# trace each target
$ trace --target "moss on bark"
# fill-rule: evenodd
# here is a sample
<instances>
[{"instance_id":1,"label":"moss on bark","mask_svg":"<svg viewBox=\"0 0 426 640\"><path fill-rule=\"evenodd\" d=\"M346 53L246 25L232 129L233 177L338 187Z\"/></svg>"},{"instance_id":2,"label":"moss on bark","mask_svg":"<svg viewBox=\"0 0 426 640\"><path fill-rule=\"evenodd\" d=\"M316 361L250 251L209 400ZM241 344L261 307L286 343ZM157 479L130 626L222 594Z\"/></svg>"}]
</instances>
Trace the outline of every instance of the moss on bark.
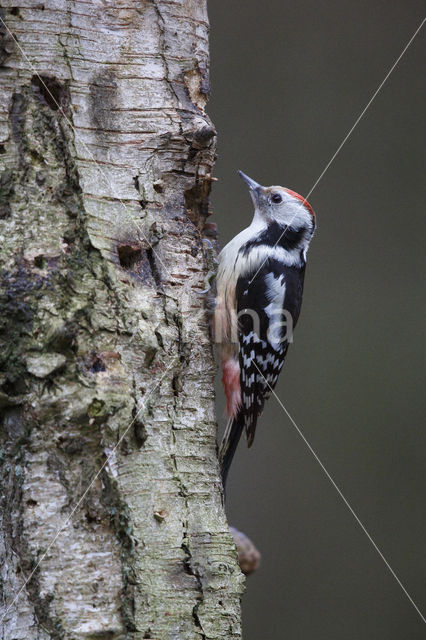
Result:
<instances>
[{"instance_id":1,"label":"moss on bark","mask_svg":"<svg viewBox=\"0 0 426 640\"><path fill-rule=\"evenodd\" d=\"M93 5L84 16L79 3L70 2L66 13L60 6L28 7L6 17L12 33L19 23L19 40L32 66L14 48L0 81L4 97L0 109L0 221L0 373L2 506L1 543L5 559L1 568L5 639L13 628L16 638L177 638L181 640L239 638L242 578L224 514L216 454L213 380L215 372L202 291L210 265L205 259L204 230L215 150L215 131L204 111L208 75L207 20L204 3L170 2ZM115 34L109 38L87 38L87 32ZM40 47L31 38L32 32L41 36ZM36 565L32 579L19 591Z\"/></svg>"}]
</instances>

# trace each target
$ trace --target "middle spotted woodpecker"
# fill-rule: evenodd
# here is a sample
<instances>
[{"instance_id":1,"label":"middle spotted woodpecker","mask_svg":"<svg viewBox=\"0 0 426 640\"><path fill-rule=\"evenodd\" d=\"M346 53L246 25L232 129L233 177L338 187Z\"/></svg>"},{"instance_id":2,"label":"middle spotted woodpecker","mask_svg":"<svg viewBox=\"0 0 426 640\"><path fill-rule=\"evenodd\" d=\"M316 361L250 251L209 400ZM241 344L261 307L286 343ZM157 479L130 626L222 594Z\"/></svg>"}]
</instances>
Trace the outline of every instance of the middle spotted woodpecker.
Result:
<instances>
[{"instance_id":1,"label":"middle spotted woodpecker","mask_svg":"<svg viewBox=\"0 0 426 640\"><path fill-rule=\"evenodd\" d=\"M255 210L252 223L228 243L220 253L216 283L217 291L214 319L214 337L222 360L223 382L227 403L228 424L221 445L219 454L223 484L224 484L242 432L245 428L249 448L253 442L258 418L262 412L264 403L274 388L292 338L292 330L297 322L301 307L307 251L315 229L316 221L313 209L303 197L291 190L279 186L263 187L240 171L240 175L248 185Z\"/></svg>"}]
</instances>

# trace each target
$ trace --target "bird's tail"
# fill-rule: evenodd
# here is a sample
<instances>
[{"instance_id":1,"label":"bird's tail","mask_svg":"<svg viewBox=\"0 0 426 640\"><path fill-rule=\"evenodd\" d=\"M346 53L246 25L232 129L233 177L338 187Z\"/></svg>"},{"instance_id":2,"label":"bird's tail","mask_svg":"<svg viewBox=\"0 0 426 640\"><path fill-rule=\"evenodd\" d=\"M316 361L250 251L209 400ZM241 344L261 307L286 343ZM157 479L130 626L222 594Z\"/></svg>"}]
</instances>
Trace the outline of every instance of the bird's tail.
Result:
<instances>
[{"instance_id":1,"label":"bird's tail","mask_svg":"<svg viewBox=\"0 0 426 640\"><path fill-rule=\"evenodd\" d=\"M244 416L240 413L234 418L230 418L227 424L222 440L219 451L219 458L221 469L221 474L223 486L225 488L226 481L229 470L242 433L244 426Z\"/></svg>"}]
</instances>

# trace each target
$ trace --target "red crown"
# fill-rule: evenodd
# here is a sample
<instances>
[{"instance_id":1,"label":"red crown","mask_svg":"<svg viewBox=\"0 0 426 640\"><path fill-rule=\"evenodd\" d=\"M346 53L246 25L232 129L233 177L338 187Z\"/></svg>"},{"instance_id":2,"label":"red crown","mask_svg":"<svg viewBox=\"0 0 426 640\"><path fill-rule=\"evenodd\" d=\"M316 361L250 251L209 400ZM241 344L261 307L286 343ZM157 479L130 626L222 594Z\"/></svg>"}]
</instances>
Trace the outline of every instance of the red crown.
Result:
<instances>
[{"instance_id":1,"label":"red crown","mask_svg":"<svg viewBox=\"0 0 426 640\"><path fill-rule=\"evenodd\" d=\"M306 199L302 196L291 189L285 188L285 191L302 202L302 203L308 210L311 214L314 219L316 218L315 213L313 209Z\"/></svg>"}]
</instances>

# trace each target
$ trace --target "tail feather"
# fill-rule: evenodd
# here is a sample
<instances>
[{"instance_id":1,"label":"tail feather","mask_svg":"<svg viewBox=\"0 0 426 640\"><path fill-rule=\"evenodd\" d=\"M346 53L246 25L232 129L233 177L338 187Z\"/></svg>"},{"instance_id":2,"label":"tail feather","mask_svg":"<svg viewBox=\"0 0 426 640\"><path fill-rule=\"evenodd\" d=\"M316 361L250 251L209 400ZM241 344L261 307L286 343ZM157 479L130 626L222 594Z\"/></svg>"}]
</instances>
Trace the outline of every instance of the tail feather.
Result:
<instances>
[{"instance_id":1,"label":"tail feather","mask_svg":"<svg viewBox=\"0 0 426 640\"><path fill-rule=\"evenodd\" d=\"M229 470L242 433L244 426L244 417L240 414L229 420L222 439L219 452L219 458L221 469L221 474L223 486L225 488L226 481Z\"/></svg>"},{"instance_id":2,"label":"tail feather","mask_svg":"<svg viewBox=\"0 0 426 640\"><path fill-rule=\"evenodd\" d=\"M254 441L256 430L258 414L252 411L251 414L246 421L245 426L246 430L247 444L248 448L250 448Z\"/></svg>"}]
</instances>

